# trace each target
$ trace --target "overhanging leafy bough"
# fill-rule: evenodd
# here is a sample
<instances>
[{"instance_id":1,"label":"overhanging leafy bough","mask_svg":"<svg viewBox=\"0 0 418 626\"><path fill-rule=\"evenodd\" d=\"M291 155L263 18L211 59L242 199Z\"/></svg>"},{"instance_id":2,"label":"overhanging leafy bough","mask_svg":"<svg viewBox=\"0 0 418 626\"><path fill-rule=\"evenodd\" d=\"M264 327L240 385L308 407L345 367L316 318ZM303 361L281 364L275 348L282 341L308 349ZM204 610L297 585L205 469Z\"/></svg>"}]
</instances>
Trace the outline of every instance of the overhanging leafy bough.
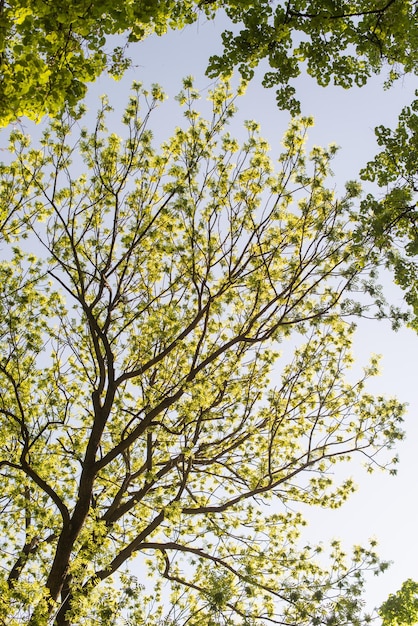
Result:
<instances>
[{"instance_id":1,"label":"overhanging leafy bough","mask_svg":"<svg viewBox=\"0 0 418 626\"><path fill-rule=\"evenodd\" d=\"M172 0L141 2L101 0L97 2L81 0L57 0L51 4L40 0L1 0L0 5L0 128L24 115L38 121L45 113L55 118L65 106L76 106L84 97L88 84L107 71L118 80L131 63L126 49L129 43L141 41L154 34L162 35L169 29L181 29L203 17L210 19L222 16L222 28L228 27L222 34L223 52L209 59L207 72L210 77L229 76L236 68L245 79L252 79L256 67L265 59L269 66L263 77L264 87L275 87L278 105L294 114L300 113L300 104L292 81L301 74L302 68L323 87L331 82L345 88L364 85L372 75L388 69L386 82L388 86L405 73L416 73L418 56L416 16L416 2L412 0L347 0L336 2L325 0L215 0L211 2L196 0ZM118 45L112 46L115 35Z\"/></svg>"}]
</instances>

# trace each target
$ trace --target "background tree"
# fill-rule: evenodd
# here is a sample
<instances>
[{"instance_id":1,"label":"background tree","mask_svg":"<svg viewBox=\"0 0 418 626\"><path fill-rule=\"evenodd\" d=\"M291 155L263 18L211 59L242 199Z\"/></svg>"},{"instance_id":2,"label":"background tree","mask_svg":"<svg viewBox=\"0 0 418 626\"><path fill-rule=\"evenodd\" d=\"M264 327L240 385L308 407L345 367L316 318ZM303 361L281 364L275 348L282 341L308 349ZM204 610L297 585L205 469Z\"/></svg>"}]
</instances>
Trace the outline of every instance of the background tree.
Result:
<instances>
[{"instance_id":1,"label":"background tree","mask_svg":"<svg viewBox=\"0 0 418 626\"><path fill-rule=\"evenodd\" d=\"M418 623L418 584L409 578L402 584L401 589L394 594L391 594L387 600L380 606L379 613L382 618L382 622L383 626L410 626Z\"/></svg>"},{"instance_id":2,"label":"background tree","mask_svg":"<svg viewBox=\"0 0 418 626\"><path fill-rule=\"evenodd\" d=\"M222 54L211 57L208 69L209 77L230 72L237 67L241 75L248 80L254 76L254 70L262 60L266 59L270 69L264 74L263 83L264 87L275 87L279 108L288 109L295 115L301 112L295 89L289 82L300 75L302 64L306 64L306 70L322 87L331 83L349 89L352 85L363 86L373 74L379 74L384 67L388 69L386 87L390 86L403 72L416 72L418 59L416 46L418 34L416 19L416 3L408 0L345 0L337 2L326 0L300 0L279 1L265 0L224 3L226 14L242 29L224 32L222 38L224 49Z\"/></svg>"},{"instance_id":3,"label":"background tree","mask_svg":"<svg viewBox=\"0 0 418 626\"><path fill-rule=\"evenodd\" d=\"M399 118L398 126L392 130L380 125L376 130L377 142L383 149L362 171L361 175L364 180L376 183L380 193L369 193L362 203L362 225L366 222L373 225L375 240L385 257L388 266L394 271L395 281L405 291L405 298L413 312L412 326L418 331L418 269L417 256L418 252L417 207L418 173L418 100L414 100L411 105L404 108Z\"/></svg>"},{"instance_id":4,"label":"background tree","mask_svg":"<svg viewBox=\"0 0 418 626\"><path fill-rule=\"evenodd\" d=\"M22 114L36 120L46 113L55 117L65 104L73 106L83 98L87 85L106 70L116 77L120 76L130 63L125 51L127 43L137 41L153 34L161 35L169 28L180 28L194 22L202 16L212 19L219 14L231 21L232 30L225 31L222 37L224 53L211 57L207 73L213 77L229 75L236 67L245 79L252 78L256 66L266 58L270 68L264 75L263 86L277 88L277 100L280 107L295 113L299 112L299 104L291 81L299 75L304 64L309 75L325 86L331 81L345 88L365 84L370 76L388 67L387 85L404 72L416 72L418 56L418 33L414 0L347 0L336 2L325 0L171 0L143 2L114 2L107 0L92 3L80 0L57 0L51 4L40 0L1 0L0 5L0 126L4 126ZM111 35L120 35L115 48Z\"/></svg>"},{"instance_id":5,"label":"background tree","mask_svg":"<svg viewBox=\"0 0 418 626\"><path fill-rule=\"evenodd\" d=\"M338 507L354 488L350 478L334 486L329 473L334 464L359 453L370 467L391 465L391 457L375 455L399 439L403 407L396 401L370 395L364 388L365 379L378 370L374 359L360 381L352 382L344 374L352 363L350 314L363 310L354 300L356 289L367 290L370 267L374 267L373 238L358 240L352 232L350 202L359 189L351 183L344 198L336 199L325 183L335 148L315 148L307 159L303 143L310 120L293 121L284 139L284 149L275 172L255 122L247 122L248 139L242 146L223 128L234 111L234 97L223 82L211 94L212 117L207 122L194 108L198 95L188 78L179 97L187 120L159 150L154 147L147 119L163 95L157 86L147 95L137 84L123 117L125 139L106 131L105 118L110 109L105 99L93 134L80 127L79 117L65 117L51 124L38 149L20 131L11 134L12 163L0 167L4 260L1 264L0 399L3 561L0 577L0 620L9 626L131 623L208 625L237 623L358 624L362 620L359 600L365 568L383 569L372 546L355 548L349 558L335 541L327 558L320 555L322 547L298 541L304 522L296 503ZM135 581L125 567L137 555L143 555L140 580ZM171 592L169 608L158 602L162 580ZM143 571L146 567L157 582L149 596ZM140 119L140 100L148 104Z\"/></svg>"}]
</instances>

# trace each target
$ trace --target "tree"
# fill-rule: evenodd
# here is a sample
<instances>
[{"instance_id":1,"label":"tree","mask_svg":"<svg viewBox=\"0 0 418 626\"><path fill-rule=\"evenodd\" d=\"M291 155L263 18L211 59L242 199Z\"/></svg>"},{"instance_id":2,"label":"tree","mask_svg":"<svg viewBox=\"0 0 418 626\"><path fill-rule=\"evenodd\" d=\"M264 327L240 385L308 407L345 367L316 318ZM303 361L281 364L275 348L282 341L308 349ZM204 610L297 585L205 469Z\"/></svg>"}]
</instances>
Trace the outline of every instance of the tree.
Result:
<instances>
[{"instance_id":1,"label":"tree","mask_svg":"<svg viewBox=\"0 0 418 626\"><path fill-rule=\"evenodd\" d=\"M108 36L129 32L129 41L136 41L154 33L161 35L169 28L181 28L187 23L195 20L198 3L194 0L152 0L148 2L114 2L107 0L96 2L77 0L59 0L53 3L46 3L41 0L0 0L0 75L1 79L0 96L0 126L4 126L23 114L36 121L46 113L54 117L67 105L74 107L86 94L86 85L107 70L117 79L130 64L126 56L125 38L116 48L106 40ZM209 15L209 7L201 9Z\"/></svg>"},{"instance_id":2,"label":"tree","mask_svg":"<svg viewBox=\"0 0 418 626\"><path fill-rule=\"evenodd\" d=\"M153 144L148 119L163 95L157 86L148 94L136 84L123 117L125 139L106 131L105 119L111 108L104 99L94 133L80 128L80 116L64 116L50 125L38 149L18 130L11 134L12 161L1 166L1 200L4 259L0 266L1 347L0 390L3 564L0 574L0 621L8 626L90 624L178 624L199 625L244 623L359 624L363 569L382 569L373 547L356 547L349 559L335 540L326 559L318 546L299 543L304 522L296 503L338 507L354 488L351 478L333 486L330 471L334 464L360 454L370 469L392 465L384 451L400 438L403 407L396 400L370 396L363 384L378 369L374 358L361 381L350 382L344 374L351 364L352 314L363 308L353 300L374 263L372 239L355 240L349 204L359 189L352 183L339 201L325 185L335 148L314 148L308 159L303 148L308 118L291 122L276 172L255 122L246 123L248 138L242 146L224 128L234 111L234 98L225 82L211 92L212 118L207 122L194 108L198 95L188 78L179 97L187 120L159 150ZM142 554L139 582L124 566ZM157 602L163 581L171 592L169 609ZM151 594L142 573L147 567L156 582Z\"/></svg>"},{"instance_id":3,"label":"tree","mask_svg":"<svg viewBox=\"0 0 418 626\"><path fill-rule=\"evenodd\" d=\"M391 594L385 602L380 606L379 613L382 618L382 626L411 626L418 623L418 584L411 579L407 579L402 585L400 589L395 594Z\"/></svg>"},{"instance_id":4,"label":"tree","mask_svg":"<svg viewBox=\"0 0 418 626\"><path fill-rule=\"evenodd\" d=\"M379 74L386 65L389 69L386 86L390 86L404 72L416 72L418 65L417 44L416 5L409 0L345 0L337 2L330 0L290 0L285 2L266 0L235 2L225 2L225 10L233 23L242 25L240 32L226 31L222 36L224 48L223 54L211 57L207 73L213 77L230 72L237 67L241 75L248 80L254 76L254 69L265 58L268 62L269 70L264 74L263 83L264 87L277 87L276 96L279 107L290 110L292 114L300 114L300 105L290 81L301 74L301 66L306 63L306 72L324 87L331 82L344 88L349 88L354 85L363 86L373 74Z\"/></svg>"},{"instance_id":5,"label":"tree","mask_svg":"<svg viewBox=\"0 0 418 626\"><path fill-rule=\"evenodd\" d=\"M252 78L256 66L266 58L270 68L263 77L264 87L277 87L277 105L294 113L299 113L299 104L291 81L299 75L305 63L307 73L321 85L327 85L331 80L345 88L366 83L369 77L388 65L387 86L404 72L416 72L418 57L418 33L415 16L415 3L411 0L348 0L336 2L328 0L277 0L164 0L145 2L114 2L107 0L93 3L80 0L58 0L50 4L39 0L1 0L0 8L0 126L4 126L21 114L37 120L46 113L55 117L65 104L73 106L83 98L88 83L107 70L117 79L130 63L126 50L128 43L141 40L152 34L162 35L169 28L180 28L197 20L202 13L212 20L222 10L222 15L231 21L232 29L223 32L224 53L210 58L207 72L211 77L228 76L236 67L245 79ZM119 35L120 43L113 49L111 35Z\"/></svg>"},{"instance_id":6,"label":"tree","mask_svg":"<svg viewBox=\"0 0 418 626\"><path fill-rule=\"evenodd\" d=\"M364 180L376 183L379 188L379 195L370 192L362 203L361 223L373 224L375 240L386 260L388 266L394 271L395 281L405 292L405 299L412 309L413 317L410 322L412 327L418 330L418 270L417 257L418 251L417 212L418 168L417 150L418 124L418 99L402 110L397 128L392 130L380 125L376 130L377 142L383 149L362 171L361 175Z\"/></svg>"}]
</instances>

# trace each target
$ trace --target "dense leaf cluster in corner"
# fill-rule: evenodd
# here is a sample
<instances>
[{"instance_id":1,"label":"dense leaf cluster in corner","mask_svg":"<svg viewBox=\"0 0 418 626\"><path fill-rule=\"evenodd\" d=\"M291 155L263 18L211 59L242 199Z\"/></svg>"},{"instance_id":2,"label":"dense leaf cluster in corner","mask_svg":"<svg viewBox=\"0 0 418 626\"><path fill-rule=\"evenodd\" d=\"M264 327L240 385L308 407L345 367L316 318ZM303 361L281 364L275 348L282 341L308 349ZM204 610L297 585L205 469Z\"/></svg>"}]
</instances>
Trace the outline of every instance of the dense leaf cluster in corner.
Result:
<instances>
[{"instance_id":1,"label":"dense leaf cluster in corner","mask_svg":"<svg viewBox=\"0 0 418 626\"><path fill-rule=\"evenodd\" d=\"M0 0L0 126L4 126L21 114L36 120L46 112L53 117L66 105L73 106L84 97L87 85L106 70L118 79L129 64L123 47L107 50L107 36L126 32L130 41L140 40L153 33L162 35L170 28L180 28L196 19L196 0L150 0L138 2L105 0L96 2L88 0L57 0L51 3L40 0Z\"/></svg>"},{"instance_id":2,"label":"dense leaf cluster in corner","mask_svg":"<svg viewBox=\"0 0 418 626\"><path fill-rule=\"evenodd\" d=\"M84 97L86 85L106 70L116 77L120 76L129 64L124 45L106 53L107 36L126 34L126 43L141 40L153 33L161 35L171 28L180 28L197 20L202 11L212 19L222 8L234 27L223 34L223 55L210 57L208 73L211 77L228 76L236 67L245 79L252 78L256 66L265 58L270 66L263 79L263 86L276 88L278 106L298 114L299 104L291 81L299 75L302 67L323 86L332 82L345 88L365 84L372 74L379 73L385 64L390 68L386 84L390 84L400 73L416 71L418 56L418 30L416 24L416 3L411 0L348 0L336 2L332 0L278 0L150 0L146 2L70 0L47 3L40 0L0 0L0 127L21 115L36 119L46 113L55 116L64 104L74 105Z\"/></svg>"},{"instance_id":3,"label":"dense leaf cluster in corner","mask_svg":"<svg viewBox=\"0 0 418 626\"><path fill-rule=\"evenodd\" d=\"M386 601L380 606L379 613L382 619L382 626L412 626L418 623L418 583L409 578L402 584L401 588L395 593L390 595Z\"/></svg>"}]
</instances>

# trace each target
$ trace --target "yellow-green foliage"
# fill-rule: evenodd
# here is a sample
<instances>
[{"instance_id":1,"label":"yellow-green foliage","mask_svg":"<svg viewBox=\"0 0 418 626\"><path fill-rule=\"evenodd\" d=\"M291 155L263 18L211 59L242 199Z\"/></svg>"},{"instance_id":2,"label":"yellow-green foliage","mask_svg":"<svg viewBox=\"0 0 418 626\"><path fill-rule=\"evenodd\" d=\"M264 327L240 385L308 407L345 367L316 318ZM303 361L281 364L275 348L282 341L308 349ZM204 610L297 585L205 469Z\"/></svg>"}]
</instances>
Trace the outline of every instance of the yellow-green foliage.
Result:
<instances>
[{"instance_id":1,"label":"yellow-green foliage","mask_svg":"<svg viewBox=\"0 0 418 626\"><path fill-rule=\"evenodd\" d=\"M80 129L81 119L63 118L53 123L37 148L19 131L11 135L12 162L1 167L2 246L7 253L0 267L0 438L2 566L0 573L1 618L6 624L67 625L161 624L163 618L192 626L250 623L259 616L290 624L357 623L363 569L380 567L373 547L356 547L349 558L335 541L327 558L316 558L323 548L301 542L302 516L290 508L300 503L337 508L354 489L351 479L333 485L331 468L359 452L370 466L391 464L391 455L376 455L402 436L399 426L404 408L396 401L368 394L363 380L376 372L376 359L360 381L347 380L346 371L352 364L350 314L362 309L348 298L357 281L375 262L368 240L356 241L350 226L350 202L357 189L351 184L346 197L336 199L327 182L334 146L305 153L306 132L313 120L295 119L287 130L278 164L273 162L256 123L246 123L247 140L241 144L224 129L234 110L235 97L227 83L220 83L209 96L210 122L199 113L192 81L186 78L179 101L185 108L185 122L157 149L145 121L164 96L157 86L146 96L137 84L124 114L122 136L106 131L107 100L103 100L95 131ZM136 555L140 557L140 582L123 571ZM157 583L151 594L146 585L145 569ZM173 604L165 615L167 597Z\"/></svg>"},{"instance_id":2,"label":"yellow-green foliage","mask_svg":"<svg viewBox=\"0 0 418 626\"><path fill-rule=\"evenodd\" d=\"M230 20L234 30L227 30L222 34L223 53L209 58L207 73L212 77L229 76L236 67L245 80L252 78L256 67L265 58L270 66L263 79L263 86L277 88L277 102L280 107L298 114L299 104L292 81L301 73L302 67L322 85L332 82L345 88L365 84L370 76L388 67L388 85L404 72L415 72L417 67L418 33L415 16L415 3L411 0L347 0L340 2L325 0L295 0L291 2L264 0L181 0L115 1L57 0L51 3L40 0L3 0L0 6L0 128L23 114L37 121L45 114L56 117L65 105L74 106L83 98L87 85L106 70L118 80L130 63L126 48L128 43L141 40L152 34L162 35L169 29L178 29L199 19L202 14L207 18L214 18L220 8L224 9L223 17ZM111 35L120 36L121 44L112 50Z\"/></svg>"}]
</instances>

